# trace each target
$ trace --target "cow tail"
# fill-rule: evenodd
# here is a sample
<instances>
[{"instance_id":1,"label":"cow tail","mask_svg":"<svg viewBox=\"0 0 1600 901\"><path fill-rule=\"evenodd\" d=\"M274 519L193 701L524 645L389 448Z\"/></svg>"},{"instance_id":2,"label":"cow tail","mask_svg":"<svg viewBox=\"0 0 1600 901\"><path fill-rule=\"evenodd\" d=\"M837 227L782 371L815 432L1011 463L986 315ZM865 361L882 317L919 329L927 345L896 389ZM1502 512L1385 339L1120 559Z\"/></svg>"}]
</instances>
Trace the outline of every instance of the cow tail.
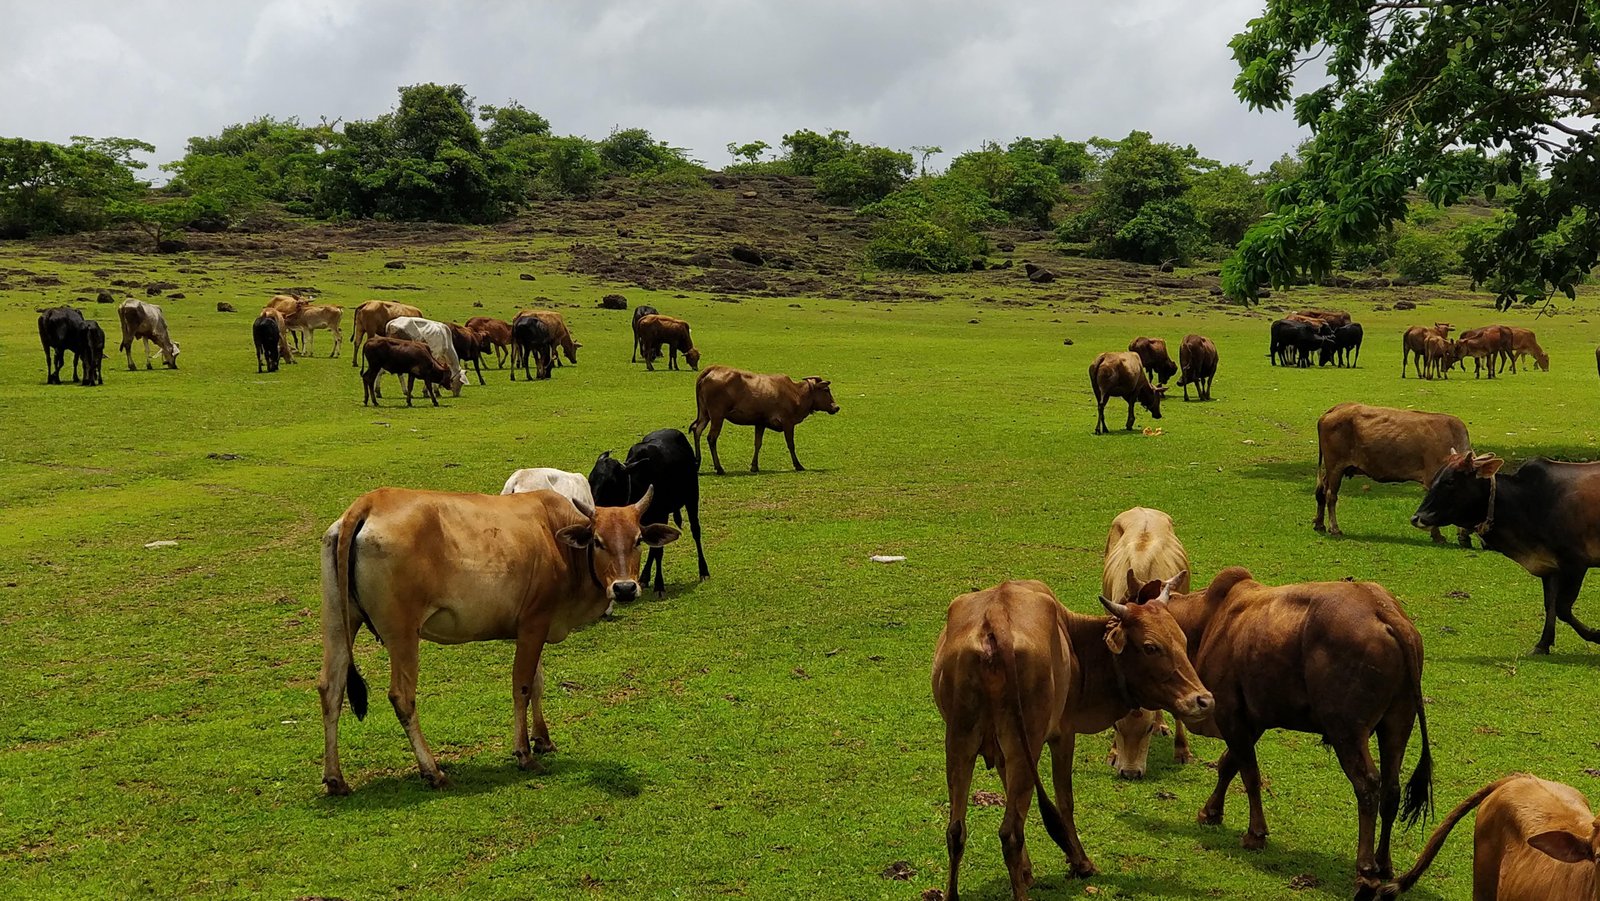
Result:
<instances>
[{"instance_id":1,"label":"cow tail","mask_svg":"<svg viewBox=\"0 0 1600 901\"><path fill-rule=\"evenodd\" d=\"M359 599L355 597L356 537L365 523L367 512L366 505L359 502L346 511L341 523L335 555L336 582L340 603L340 627L346 631L342 639L352 646L359 626L352 630L348 628L351 620L350 611L353 604L359 609ZM365 718L368 704L368 687L357 667L352 653L347 672L347 694L352 711L359 721ZM366 620L364 610L361 617Z\"/></svg>"},{"instance_id":2,"label":"cow tail","mask_svg":"<svg viewBox=\"0 0 1600 901\"><path fill-rule=\"evenodd\" d=\"M1432 863L1452 830L1465 816L1479 806L1485 798L1511 780L1522 778L1524 774L1512 774L1485 785L1455 807L1432 833L1413 867L1392 881L1383 885L1379 890L1381 897L1393 897L1412 888Z\"/></svg>"},{"instance_id":3,"label":"cow tail","mask_svg":"<svg viewBox=\"0 0 1600 901\"><path fill-rule=\"evenodd\" d=\"M1014 648L1009 639L1003 641L991 617L992 613L985 617L983 640L984 662L990 666L990 689L996 708L1009 707L1014 718L1018 737L1024 747L1039 803L1040 812L1047 832L1055 843L1070 856L1071 847L1065 824L1056 805L1049 796L1039 775L1037 761L1032 755L1033 747L1028 737ZM1000 689L993 681L1003 681L1010 696L1007 700L996 697ZM1071 761L1055 761L1055 765L1071 766ZM1000 664L998 672L993 668L996 661Z\"/></svg>"},{"instance_id":4,"label":"cow tail","mask_svg":"<svg viewBox=\"0 0 1600 901\"><path fill-rule=\"evenodd\" d=\"M1400 647L1412 693L1421 737L1421 754L1411 777L1406 784L1402 804L1401 817L1407 829L1414 826L1418 820L1431 815L1433 810L1433 764L1426 723L1425 706L1421 688L1421 655L1402 642Z\"/></svg>"}]
</instances>

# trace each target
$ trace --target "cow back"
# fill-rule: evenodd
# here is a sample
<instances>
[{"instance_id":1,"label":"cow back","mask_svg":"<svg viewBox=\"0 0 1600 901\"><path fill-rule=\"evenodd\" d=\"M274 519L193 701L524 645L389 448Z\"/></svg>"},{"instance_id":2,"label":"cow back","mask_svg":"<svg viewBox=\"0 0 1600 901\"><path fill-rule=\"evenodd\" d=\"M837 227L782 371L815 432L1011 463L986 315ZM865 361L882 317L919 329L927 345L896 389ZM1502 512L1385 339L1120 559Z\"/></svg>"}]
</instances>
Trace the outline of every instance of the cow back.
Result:
<instances>
[{"instance_id":1,"label":"cow back","mask_svg":"<svg viewBox=\"0 0 1600 901\"><path fill-rule=\"evenodd\" d=\"M1102 596L1112 600L1123 601L1127 593L1127 573L1132 570L1136 579L1142 584L1152 580L1164 580L1187 572L1190 568L1186 550L1176 534L1171 517L1163 511L1136 506L1120 514L1114 519L1108 534L1103 567ZM1188 592L1191 583L1186 574L1172 589L1179 593Z\"/></svg>"}]
</instances>

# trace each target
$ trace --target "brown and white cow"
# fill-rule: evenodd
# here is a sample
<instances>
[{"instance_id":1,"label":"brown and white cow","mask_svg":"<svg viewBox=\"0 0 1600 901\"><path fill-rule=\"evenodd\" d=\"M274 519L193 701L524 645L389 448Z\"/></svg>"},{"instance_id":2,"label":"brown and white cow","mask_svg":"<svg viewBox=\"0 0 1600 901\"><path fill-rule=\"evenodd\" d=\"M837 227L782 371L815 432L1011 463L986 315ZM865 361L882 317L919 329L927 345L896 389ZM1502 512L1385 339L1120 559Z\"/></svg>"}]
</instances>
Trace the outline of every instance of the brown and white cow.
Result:
<instances>
[{"instance_id":1,"label":"brown and white cow","mask_svg":"<svg viewBox=\"0 0 1600 901\"><path fill-rule=\"evenodd\" d=\"M1472 898L1476 901L1600 901L1600 879L1596 879L1600 858L1600 817L1595 816L1584 794L1571 786L1525 774L1514 774L1485 785L1450 812L1428 840L1415 866L1380 890L1381 897L1392 897L1412 888L1434 860L1453 827L1476 807Z\"/></svg>"},{"instance_id":2,"label":"brown and white cow","mask_svg":"<svg viewBox=\"0 0 1600 901\"><path fill-rule=\"evenodd\" d=\"M367 689L354 663L351 646L363 624L387 647L391 667L389 698L409 739L423 777L437 788L448 784L420 729L415 702L421 639L447 644L508 639L516 643L512 674L514 757L524 770L538 767L536 754L554 751L541 705L544 645L562 641L572 631L596 620L612 601L637 597L641 547L658 547L679 538L679 531L665 524L640 525L652 494L631 506L582 509L553 490L496 496L382 488L359 497L323 535L321 552L323 657L318 683L325 733L323 784L332 795L349 793L338 758L338 722L347 691L358 719L365 714ZM528 707L533 705L533 745L529 742Z\"/></svg>"},{"instance_id":3,"label":"brown and white cow","mask_svg":"<svg viewBox=\"0 0 1600 901\"><path fill-rule=\"evenodd\" d=\"M421 311L415 306L396 302L374 300L364 302L356 308L353 315L352 332L352 366L358 366L362 357L360 351L364 341L372 336L386 336L385 328L390 321L402 317L422 317Z\"/></svg>"},{"instance_id":4,"label":"brown and white cow","mask_svg":"<svg viewBox=\"0 0 1600 901\"><path fill-rule=\"evenodd\" d=\"M751 471L758 471L760 450L765 429L784 432L794 470L804 471L795 451L794 429L813 412L838 413L841 407L833 399L830 381L815 376L797 380L782 374L758 374L715 364L701 372L696 380L697 417L689 429L694 434L696 463L701 459L700 442L702 434L706 434L716 473L725 474L718 455L717 441L724 422L755 427L755 443Z\"/></svg>"},{"instance_id":5,"label":"brown and white cow","mask_svg":"<svg viewBox=\"0 0 1600 901\"><path fill-rule=\"evenodd\" d=\"M642 349L647 370L653 371L653 364L662 354L662 346L666 347L669 354L668 369L678 370L678 357L680 353L692 369L697 369L702 354L693 344L689 322L677 318L655 314L641 317L634 323L634 329L636 346Z\"/></svg>"},{"instance_id":6,"label":"brown and white cow","mask_svg":"<svg viewBox=\"0 0 1600 901\"><path fill-rule=\"evenodd\" d=\"M1416 371L1419 378L1425 377L1424 372L1426 339L1430 334L1448 340L1452 326L1448 323L1436 323L1432 327L1417 326L1409 327L1403 335L1402 378L1406 378L1406 369L1414 354Z\"/></svg>"},{"instance_id":7,"label":"brown and white cow","mask_svg":"<svg viewBox=\"0 0 1600 901\"><path fill-rule=\"evenodd\" d=\"M1532 356L1538 369L1544 371L1549 371L1549 359L1538 343L1534 332L1529 329L1511 326L1507 327L1511 334L1511 350L1506 356L1513 374L1517 373L1517 363L1526 357Z\"/></svg>"},{"instance_id":8,"label":"brown and white cow","mask_svg":"<svg viewBox=\"0 0 1600 901\"><path fill-rule=\"evenodd\" d=\"M1041 814L1052 839L1067 853L1075 877L1097 873L1076 832L1071 774L1076 735L1100 733L1135 706L1166 709L1199 724L1215 703L1185 654L1186 639L1165 606L1170 590L1157 583L1134 604L1100 599L1110 616L1083 616L1063 608L1045 583L1022 579L953 599L935 651L932 678L934 698L945 723L946 769L950 814L947 836L949 867L946 901L959 901L958 872L967 839L965 818L975 761L981 753L989 768L999 767L1005 786L1006 810L999 833L1015 899L1025 899L1034 874L1024 841L1024 826L1033 793L1037 789ZM1038 760L1046 743L1051 749L1056 800L1053 804L1038 774Z\"/></svg>"},{"instance_id":9,"label":"brown and white cow","mask_svg":"<svg viewBox=\"0 0 1600 901\"><path fill-rule=\"evenodd\" d=\"M1111 431L1106 424L1104 410L1111 397L1121 397L1127 401L1128 411L1125 429L1132 430L1134 422L1134 406L1136 402L1146 407L1155 419L1161 419L1160 404L1167 387L1153 387L1146 376L1140 356L1133 352L1108 352L1099 354L1089 367L1089 374L1098 408L1098 419L1094 434L1107 434Z\"/></svg>"},{"instance_id":10,"label":"brown and white cow","mask_svg":"<svg viewBox=\"0 0 1600 901\"><path fill-rule=\"evenodd\" d=\"M1147 378L1163 385L1180 369L1169 356L1166 344L1163 339L1140 336L1132 340L1127 350L1138 354Z\"/></svg>"},{"instance_id":11,"label":"brown and white cow","mask_svg":"<svg viewBox=\"0 0 1600 901\"><path fill-rule=\"evenodd\" d=\"M1336 509L1343 478L1364 475L1379 483L1414 482L1427 486L1437 471L1457 450L1471 447L1466 425L1454 415L1372 406L1356 403L1342 403L1331 408L1318 419L1318 475L1315 495L1318 506L1313 528L1335 536L1343 534L1338 524ZM1460 529L1457 539L1464 548L1470 546L1469 531ZM1437 544L1445 540L1436 527L1431 534Z\"/></svg>"},{"instance_id":12,"label":"brown and white cow","mask_svg":"<svg viewBox=\"0 0 1600 901\"><path fill-rule=\"evenodd\" d=\"M1176 535L1171 517L1163 511L1136 506L1118 515L1111 524L1104 553L1102 595L1108 598L1119 597L1126 584L1127 574L1131 573L1141 587L1147 582L1173 580L1173 590L1182 593L1190 591L1189 564L1185 547ZM1138 779L1145 775L1151 734L1167 732L1160 711L1140 709L1117 721L1108 762L1121 778ZM1177 725L1174 743L1174 757L1177 762L1186 763L1192 760L1185 730L1180 721Z\"/></svg>"},{"instance_id":13,"label":"brown and white cow","mask_svg":"<svg viewBox=\"0 0 1600 901\"><path fill-rule=\"evenodd\" d=\"M170 338L161 306L130 298L123 301L118 307L118 316L121 328L121 342L118 349L126 354L128 370L136 370L131 348L134 340L143 340L147 370L152 369L150 345L153 341L159 350L166 368L177 369L177 357L180 351L179 344Z\"/></svg>"},{"instance_id":14,"label":"brown and white cow","mask_svg":"<svg viewBox=\"0 0 1600 901\"><path fill-rule=\"evenodd\" d=\"M552 345L565 354L568 361L576 365L576 351L584 345L575 341L563 316L556 312L544 310L523 310L518 313L518 317L530 316L538 319L544 323ZM563 366L560 354L552 353L552 358L556 366Z\"/></svg>"}]
</instances>

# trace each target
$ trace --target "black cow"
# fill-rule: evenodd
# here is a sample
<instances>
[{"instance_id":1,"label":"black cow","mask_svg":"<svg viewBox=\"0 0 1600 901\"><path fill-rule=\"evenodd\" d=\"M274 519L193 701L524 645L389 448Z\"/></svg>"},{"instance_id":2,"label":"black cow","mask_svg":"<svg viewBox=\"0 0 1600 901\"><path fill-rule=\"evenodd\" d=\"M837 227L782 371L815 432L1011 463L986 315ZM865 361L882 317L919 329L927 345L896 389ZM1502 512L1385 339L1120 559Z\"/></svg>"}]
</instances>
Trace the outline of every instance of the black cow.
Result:
<instances>
[{"instance_id":1,"label":"black cow","mask_svg":"<svg viewBox=\"0 0 1600 901\"><path fill-rule=\"evenodd\" d=\"M1504 461L1492 454L1475 455L1470 450L1450 456L1433 477L1427 492L1411 523L1425 529L1448 524L1477 531L1485 547L1509 557L1543 582L1545 623L1533 653L1548 654L1553 644L1556 618L1568 623L1584 640L1600 643L1600 632L1576 620L1572 609L1588 570L1600 562L1600 463L1563 463L1541 458L1528 459L1514 473L1499 473Z\"/></svg>"},{"instance_id":2,"label":"black cow","mask_svg":"<svg viewBox=\"0 0 1600 901\"><path fill-rule=\"evenodd\" d=\"M1311 366L1311 355L1333 344L1334 339L1331 334L1325 334L1317 327L1307 323L1284 320L1277 320L1271 324L1271 341L1269 352L1273 365L1296 366L1303 368ZM1290 363L1292 351L1294 363Z\"/></svg>"},{"instance_id":3,"label":"black cow","mask_svg":"<svg viewBox=\"0 0 1600 901\"><path fill-rule=\"evenodd\" d=\"M1363 329L1359 323L1352 323L1334 328L1332 345L1322 347L1319 364L1324 366L1337 359L1337 365L1354 367L1357 363L1363 339Z\"/></svg>"},{"instance_id":4,"label":"black cow","mask_svg":"<svg viewBox=\"0 0 1600 901\"><path fill-rule=\"evenodd\" d=\"M534 316L519 316L512 322L513 354L511 380L515 382L515 368L520 364L527 380L535 377L528 374L528 364L530 356L534 359L536 378L541 379L550 379L552 369L553 339L545 323Z\"/></svg>"},{"instance_id":5,"label":"black cow","mask_svg":"<svg viewBox=\"0 0 1600 901\"><path fill-rule=\"evenodd\" d=\"M648 315L659 315L659 311L652 306L642 305L634 309L631 322L634 338L634 344L630 362L637 362L637 354L641 351L639 329L639 320Z\"/></svg>"},{"instance_id":6,"label":"black cow","mask_svg":"<svg viewBox=\"0 0 1600 901\"><path fill-rule=\"evenodd\" d=\"M83 376L81 384L85 386L103 385L103 371L102 364L106 356L106 335L97 321L88 319L84 324L83 337L84 352L81 357L83 364ZM79 357L75 355L74 372L76 378Z\"/></svg>"},{"instance_id":7,"label":"black cow","mask_svg":"<svg viewBox=\"0 0 1600 901\"><path fill-rule=\"evenodd\" d=\"M628 505L630 493L630 482L628 473L623 463L611 457L609 449L598 457L588 477L591 490L596 506L614 507Z\"/></svg>"},{"instance_id":8,"label":"black cow","mask_svg":"<svg viewBox=\"0 0 1600 901\"><path fill-rule=\"evenodd\" d=\"M258 372L277 372L279 368L281 336L277 318L263 315L256 318L252 325L252 332L258 364Z\"/></svg>"},{"instance_id":9,"label":"black cow","mask_svg":"<svg viewBox=\"0 0 1600 901\"><path fill-rule=\"evenodd\" d=\"M677 429L660 429L650 433L629 449L625 464L612 459L609 451L602 454L591 471L589 481L597 506L617 506L637 502L650 487L654 488L651 505L641 519L641 524L666 523L669 514L681 528L686 509L691 533L696 541L700 579L709 578L709 571L703 550L698 512L698 464L688 438ZM665 594L661 548L651 548L639 580L648 585L652 564L655 570L654 588L658 596Z\"/></svg>"},{"instance_id":10,"label":"black cow","mask_svg":"<svg viewBox=\"0 0 1600 901\"><path fill-rule=\"evenodd\" d=\"M78 368L88 355L86 321L79 310L64 306L39 311L38 324L39 333L46 360L47 384L61 384L59 373L64 365L64 354L69 351L74 355L74 382L78 381ZM99 360L97 356L94 362L97 370Z\"/></svg>"}]
</instances>

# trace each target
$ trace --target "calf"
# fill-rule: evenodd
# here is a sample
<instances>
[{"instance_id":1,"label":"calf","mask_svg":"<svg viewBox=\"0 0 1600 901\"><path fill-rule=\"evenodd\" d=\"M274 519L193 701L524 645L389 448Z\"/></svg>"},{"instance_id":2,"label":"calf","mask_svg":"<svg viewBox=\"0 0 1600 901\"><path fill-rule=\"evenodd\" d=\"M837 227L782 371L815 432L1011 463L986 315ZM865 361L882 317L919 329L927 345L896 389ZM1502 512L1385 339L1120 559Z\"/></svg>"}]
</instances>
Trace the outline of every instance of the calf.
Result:
<instances>
[{"instance_id":1,"label":"calf","mask_svg":"<svg viewBox=\"0 0 1600 901\"><path fill-rule=\"evenodd\" d=\"M1317 508L1313 530L1324 531L1324 512L1327 518L1326 532L1333 536L1343 535L1335 514L1343 478L1364 475L1379 483L1412 482L1427 485L1438 468L1458 449L1470 446L1466 425L1454 415L1344 403L1332 407L1318 419L1318 473L1315 493ZM1463 528L1457 538L1463 547L1470 547L1470 534ZM1433 542L1441 543L1445 540L1437 528L1432 531Z\"/></svg>"},{"instance_id":2,"label":"calf","mask_svg":"<svg viewBox=\"0 0 1600 901\"><path fill-rule=\"evenodd\" d=\"M1513 336L1510 328L1505 326L1489 326L1463 332L1458 340L1458 359L1473 358L1475 379L1480 377L1482 369L1486 366L1490 379L1494 378L1502 359L1510 356L1513 348Z\"/></svg>"},{"instance_id":3,"label":"calf","mask_svg":"<svg viewBox=\"0 0 1600 901\"><path fill-rule=\"evenodd\" d=\"M664 344L669 352L669 369L678 370L677 358L681 352L691 368L697 370L701 355L700 351L694 347L688 322L680 319L658 315L649 315L641 318L635 323L636 343L642 350L647 369L653 371L653 362L663 354L661 349Z\"/></svg>"},{"instance_id":4,"label":"calf","mask_svg":"<svg viewBox=\"0 0 1600 901\"><path fill-rule=\"evenodd\" d=\"M1126 575L1131 573L1141 586L1147 582L1173 580L1173 591L1189 592L1189 562L1184 546L1175 533L1171 517L1162 511L1136 506L1121 513L1113 521L1107 537L1103 567L1102 596L1118 597L1126 582ZM1108 762L1122 779L1139 779L1145 775L1151 735L1156 732L1167 734L1160 712L1140 709L1130 713L1116 724L1112 748ZM1179 764L1192 760L1185 730L1180 721L1175 728L1174 757Z\"/></svg>"},{"instance_id":5,"label":"calf","mask_svg":"<svg viewBox=\"0 0 1600 901\"><path fill-rule=\"evenodd\" d=\"M1163 385L1180 369L1171 359L1164 340L1157 338L1137 337L1129 343L1128 351L1138 354L1147 378Z\"/></svg>"},{"instance_id":6,"label":"calf","mask_svg":"<svg viewBox=\"0 0 1600 901\"><path fill-rule=\"evenodd\" d=\"M1536 367L1541 371L1549 371L1548 356L1539 345L1533 330L1517 327L1507 327L1511 334L1511 351L1506 355L1510 364L1511 372L1515 375L1518 362L1530 355L1534 358Z\"/></svg>"},{"instance_id":7,"label":"calf","mask_svg":"<svg viewBox=\"0 0 1600 901\"><path fill-rule=\"evenodd\" d=\"M365 340L371 337L387 335L386 327L389 322L400 317L422 317L421 311L415 306L396 302L373 300L361 304L354 310L351 341L353 346L352 366L356 366L363 358L359 352Z\"/></svg>"},{"instance_id":8,"label":"calf","mask_svg":"<svg viewBox=\"0 0 1600 901\"><path fill-rule=\"evenodd\" d=\"M1448 373L1463 357L1468 349L1464 341L1451 341L1435 335L1427 335L1424 340L1422 357L1423 361L1423 378L1448 378Z\"/></svg>"},{"instance_id":9,"label":"calf","mask_svg":"<svg viewBox=\"0 0 1600 901\"><path fill-rule=\"evenodd\" d=\"M1123 397L1129 405L1125 429L1132 430L1134 422L1134 403L1141 403L1157 421L1161 418L1160 404L1167 387L1152 387L1146 377L1138 354L1131 352L1108 352L1099 354L1089 367L1089 374L1098 409L1098 419L1094 434L1107 434L1111 431L1106 424L1104 410L1111 397Z\"/></svg>"},{"instance_id":10,"label":"calf","mask_svg":"<svg viewBox=\"0 0 1600 901\"><path fill-rule=\"evenodd\" d=\"M1214 706L1213 695L1202 685L1185 653L1185 637L1167 609L1168 589L1140 595L1136 604L1100 599L1110 617L1081 615L1064 609L1044 582L1011 580L989 589L960 596L952 601L934 653L932 680L934 698L945 724L945 763L950 811L946 837L950 865L945 901L959 901L959 867L967 841L966 816L974 765L980 753L989 767L999 766L1004 783L1006 808L999 835L1015 899L1025 899L1034 877L1024 838L1024 824L1035 790L1048 833L1067 854L1073 876L1090 876L1097 872L1077 834L1071 773L1076 735L1100 733L1134 707L1161 708L1199 724ZM1053 803L1039 776L1037 763L1045 744L1050 746L1056 799Z\"/></svg>"},{"instance_id":11,"label":"calf","mask_svg":"<svg viewBox=\"0 0 1600 901\"><path fill-rule=\"evenodd\" d=\"M275 310L281 314L285 329L285 340L292 338L295 350L302 349L301 313L311 303L312 297L290 294L277 294L270 299L264 310Z\"/></svg>"},{"instance_id":12,"label":"calf","mask_svg":"<svg viewBox=\"0 0 1600 901\"><path fill-rule=\"evenodd\" d=\"M333 348L330 354L330 358L339 356L342 349L342 307L335 305L307 305L300 310L296 328L305 335L305 352L309 355L314 355L314 332L323 329L332 331Z\"/></svg>"},{"instance_id":13,"label":"calf","mask_svg":"<svg viewBox=\"0 0 1600 901\"><path fill-rule=\"evenodd\" d=\"M492 345L497 356L498 368L504 369L507 354L512 342L512 332L510 324L502 320L489 317L472 317L466 321L465 326L479 333L483 338L487 345Z\"/></svg>"},{"instance_id":14,"label":"calf","mask_svg":"<svg viewBox=\"0 0 1600 901\"><path fill-rule=\"evenodd\" d=\"M1192 384L1196 386L1199 401L1211 401L1211 387L1218 363L1218 352L1213 342L1208 337L1192 334L1184 338L1179 349L1179 361L1181 373L1178 384L1184 391L1184 401L1189 401L1188 386Z\"/></svg>"},{"instance_id":15,"label":"calf","mask_svg":"<svg viewBox=\"0 0 1600 901\"><path fill-rule=\"evenodd\" d=\"M459 396L466 381L465 369L455 349L455 340L449 327L441 322L418 317L407 316L394 318L385 325L387 336L420 341L429 347L432 353L449 367L454 376L448 384L453 396Z\"/></svg>"},{"instance_id":16,"label":"calf","mask_svg":"<svg viewBox=\"0 0 1600 901\"><path fill-rule=\"evenodd\" d=\"M1447 340L1452 327L1449 323L1436 323L1432 327L1415 326L1408 328L1403 335L1402 378L1405 378L1407 365L1415 355L1415 366L1418 377L1423 377L1426 338L1431 334Z\"/></svg>"},{"instance_id":17,"label":"calf","mask_svg":"<svg viewBox=\"0 0 1600 901\"><path fill-rule=\"evenodd\" d=\"M1574 787L1524 774L1513 774L1484 786L1450 812L1428 840L1415 866L1382 889L1383 897L1392 897L1412 888L1433 861L1454 826L1476 807L1472 898L1476 901L1595 901L1600 898L1597 866L1600 862L1600 817L1595 816L1585 796Z\"/></svg>"},{"instance_id":18,"label":"calf","mask_svg":"<svg viewBox=\"0 0 1600 901\"><path fill-rule=\"evenodd\" d=\"M106 336L100 324L94 320L86 320L84 324L82 343L83 353L75 353L74 371L76 375L79 361L83 362L83 377L81 382L83 386L103 385L103 362L106 357Z\"/></svg>"},{"instance_id":19,"label":"calf","mask_svg":"<svg viewBox=\"0 0 1600 901\"><path fill-rule=\"evenodd\" d=\"M588 476L588 483L597 503L603 506L626 504L631 494L631 482L626 468L623 462L613 458L609 449L599 455Z\"/></svg>"},{"instance_id":20,"label":"calf","mask_svg":"<svg viewBox=\"0 0 1600 901\"><path fill-rule=\"evenodd\" d=\"M453 348L458 358L464 363L468 361L472 362L481 386L486 384L481 371L481 357L490 345L485 336L471 328L452 323L446 323L451 333Z\"/></svg>"},{"instance_id":21,"label":"calf","mask_svg":"<svg viewBox=\"0 0 1600 901\"><path fill-rule=\"evenodd\" d=\"M1310 367L1312 355L1331 345L1334 340L1329 326L1319 321L1292 321L1287 318L1272 322L1269 355L1274 365Z\"/></svg>"},{"instance_id":22,"label":"calf","mask_svg":"<svg viewBox=\"0 0 1600 901\"><path fill-rule=\"evenodd\" d=\"M551 344L565 353L568 361L576 365L576 351L583 345L574 340L563 316L552 311L536 310L524 310L519 313L518 317L534 317L543 322L549 335ZM562 365L560 355L552 352L552 358L555 365Z\"/></svg>"},{"instance_id":23,"label":"calf","mask_svg":"<svg viewBox=\"0 0 1600 901\"><path fill-rule=\"evenodd\" d=\"M552 372L553 344L551 336L545 323L537 317L520 315L512 322L513 350L510 380L515 381L515 370L520 365L524 371L525 379L550 379ZM535 375L530 377L527 368L531 357L535 366Z\"/></svg>"},{"instance_id":24,"label":"calf","mask_svg":"<svg viewBox=\"0 0 1600 901\"><path fill-rule=\"evenodd\" d=\"M659 314L658 310L652 306L646 305L637 306L632 315L632 325L634 337L633 351L629 362L637 362L637 356L641 348L639 338L639 321L646 316Z\"/></svg>"},{"instance_id":25,"label":"calf","mask_svg":"<svg viewBox=\"0 0 1600 901\"><path fill-rule=\"evenodd\" d=\"M1514 472L1500 473L1504 461L1491 454L1478 454L1466 450L1448 457L1431 478L1427 493L1411 522L1418 527L1435 529L1448 523L1477 532L1485 548L1506 555L1543 582L1545 618L1543 631L1532 652L1548 655L1553 644L1556 619L1566 622L1585 640L1600 643L1600 631L1589 628L1575 618L1572 610L1589 568L1600 564L1600 463L1564 463L1536 457L1525 462Z\"/></svg>"},{"instance_id":26,"label":"calf","mask_svg":"<svg viewBox=\"0 0 1600 901\"><path fill-rule=\"evenodd\" d=\"M428 345L414 340L373 336L362 345L362 353L366 364L362 372L364 387L363 404L379 405L378 379L385 370L405 379L404 391L407 407L412 406L414 382L420 378L424 383L424 393L435 406L439 406L438 387L452 385L456 380L458 373L434 355Z\"/></svg>"},{"instance_id":27,"label":"calf","mask_svg":"<svg viewBox=\"0 0 1600 901\"><path fill-rule=\"evenodd\" d=\"M131 350L134 340L143 340L147 370L152 369L150 346L153 341L162 355L164 367L177 369L177 357L180 350L178 343L171 340L161 307L129 297L118 306L118 313L122 335L119 350L125 352L129 370L136 370Z\"/></svg>"},{"instance_id":28,"label":"calf","mask_svg":"<svg viewBox=\"0 0 1600 901\"><path fill-rule=\"evenodd\" d=\"M624 465L629 485L628 494L629 502L635 501L648 490L653 490L655 498L643 518L643 522L666 522L669 514L681 530L685 510L696 547L700 580L710 577L703 549L698 511L699 485L699 463L685 435L676 429L660 429L647 434L629 450ZM665 595L662 568L664 548L651 548L640 577L641 584L649 585L652 563L655 569L654 589L658 597Z\"/></svg>"},{"instance_id":29,"label":"calf","mask_svg":"<svg viewBox=\"0 0 1600 901\"><path fill-rule=\"evenodd\" d=\"M280 358L281 326L281 315L277 316L269 315L265 312L252 323L252 332L258 364L258 374L264 371L269 373L278 371Z\"/></svg>"},{"instance_id":30,"label":"calf","mask_svg":"<svg viewBox=\"0 0 1600 901\"><path fill-rule=\"evenodd\" d=\"M1333 342L1322 347L1319 365L1324 366L1336 361L1339 367L1356 366L1363 338L1363 327L1356 322L1334 327Z\"/></svg>"},{"instance_id":31,"label":"calf","mask_svg":"<svg viewBox=\"0 0 1600 901\"><path fill-rule=\"evenodd\" d=\"M59 372L64 367L64 353L71 352L74 356L74 381L76 381L79 362L86 353L86 321L79 310L65 306L41 310L37 321L40 338L46 361L47 384L61 384Z\"/></svg>"},{"instance_id":32,"label":"calf","mask_svg":"<svg viewBox=\"0 0 1600 901\"><path fill-rule=\"evenodd\" d=\"M804 471L795 451L794 429L813 412L838 413L840 408L833 398L829 381L819 377L809 377L798 381L781 374L757 374L716 364L701 372L696 381L697 416L690 429L694 436L696 462L701 460L700 443L702 434L707 435L716 474L725 474L718 455L717 442L724 422L755 426L755 445L750 472L758 471L759 457L764 431L768 429L784 432L794 469Z\"/></svg>"}]
</instances>

